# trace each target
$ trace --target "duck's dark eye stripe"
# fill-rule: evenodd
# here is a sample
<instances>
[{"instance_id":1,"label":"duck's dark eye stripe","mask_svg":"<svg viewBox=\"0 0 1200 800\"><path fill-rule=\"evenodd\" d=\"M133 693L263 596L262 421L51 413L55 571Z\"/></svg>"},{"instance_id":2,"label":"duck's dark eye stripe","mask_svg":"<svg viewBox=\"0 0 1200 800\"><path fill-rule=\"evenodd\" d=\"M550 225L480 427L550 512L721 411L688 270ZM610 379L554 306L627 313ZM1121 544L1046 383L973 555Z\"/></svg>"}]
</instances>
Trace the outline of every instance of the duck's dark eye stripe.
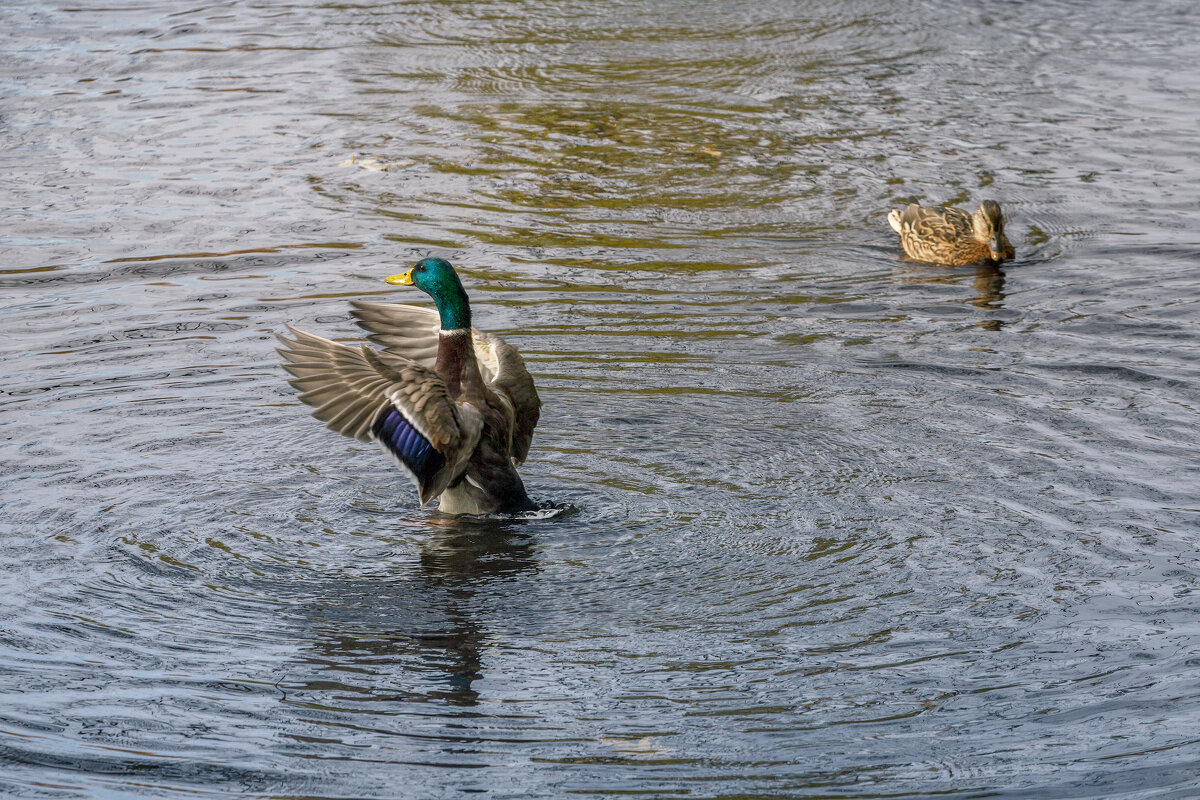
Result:
<instances>
[{"instance_id":1,"label":"duck's dark eye stripe","mask_svg":"<svg viewBox=\"0 0 1200 800\"><path fill-rule=\"evenodd\" d=\"M446 464L443 457L397 410L391 409L382 414L376 422L373 429L377 439L416 476L422 487Z\"/></svg>"}]
</instances>

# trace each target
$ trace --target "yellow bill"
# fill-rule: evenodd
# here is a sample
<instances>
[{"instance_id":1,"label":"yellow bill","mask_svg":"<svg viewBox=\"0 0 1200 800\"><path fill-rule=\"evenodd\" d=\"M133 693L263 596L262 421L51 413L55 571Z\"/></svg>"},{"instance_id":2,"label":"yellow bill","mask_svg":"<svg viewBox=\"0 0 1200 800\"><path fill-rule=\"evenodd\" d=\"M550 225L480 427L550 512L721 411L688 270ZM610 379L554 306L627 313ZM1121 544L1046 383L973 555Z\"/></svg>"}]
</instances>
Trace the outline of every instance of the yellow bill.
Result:
<instances>
[{"instance_id":1,"label":"yellow bill","mask_svg":"<svg viewBox=\"0 0 1200 800\"><path fill-rule=\"evenodd\" d=\"M402 274L395 275L385 278L385 282L392 285L405 285L409 286L413 285L412 274L412 269Z\"/></svg>"}]
</instances>

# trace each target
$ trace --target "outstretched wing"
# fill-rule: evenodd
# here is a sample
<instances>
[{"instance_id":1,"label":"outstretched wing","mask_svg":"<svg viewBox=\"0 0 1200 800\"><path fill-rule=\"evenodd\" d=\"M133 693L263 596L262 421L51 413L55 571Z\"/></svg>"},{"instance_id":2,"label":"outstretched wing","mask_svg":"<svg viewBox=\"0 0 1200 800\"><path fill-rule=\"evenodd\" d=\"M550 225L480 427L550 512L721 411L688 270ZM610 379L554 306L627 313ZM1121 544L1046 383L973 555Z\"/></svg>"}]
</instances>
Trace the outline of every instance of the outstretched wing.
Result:
<instances>
[{"instance_id":1,"label":"outstretched wing","mask_svg":"<svg viewBox=\"0 0 1200 800\"><path fill-rule=\"evenodd\" d=\"M506 404L512 431L512 457L518 465L525 460L540 413L541 402L533 382L517 349L496 335L472 328L473 345L482 377L491 390ZM368 332L370 341L380 345L389 353L416 361L432 369L436 359L440 326L438 312L428 308L401 304L352 301L352 314L358 325Z\"/></svg>"},{"instance_id":2,"label":"outstretched wing","mask_svg":"<svg viewBox=\"0 0 1200 800\"><path fill-rule=\"evenodd\" d=\"M515 464L519 465L525 461L530 447L534 429L540 417L541 402L533 382L517 349L497 335L473 329L473 341L478 363L485 382L511 409L512 448L510 454Z\"/></svg>"},{"instance_id":3,"label":"outstretched wing","mask_svg":"<svg viewBox=\"0 0 1200 800\"><path fill-rule=\"evenodd\" d=\"M440 319L437 310L425 307L390 303L351 301L351 315L359 326L368 332L368 340L378 345L389 353L415 362L432 370L436 361L439 339Z\"/></svg>"},{"instance_id":4,"label":"outstretched wing","mask_svg":"<svg viewBox=\"0 0 1200 800\"><path fill-rule=\"evenodd\" d=\"M379 441L417 486L422 506L442 492L462 471L479 438L482 423L474 409L455 406L440 376L424 366L374 351L365 345L348 346L288 327L294 339L278 336L285 346L278 350L285 360L284 368L294 376L289 382L301 392L299 399L314 408L313 415L334 431L364 441Z\"/></svg>"}]
</instances>

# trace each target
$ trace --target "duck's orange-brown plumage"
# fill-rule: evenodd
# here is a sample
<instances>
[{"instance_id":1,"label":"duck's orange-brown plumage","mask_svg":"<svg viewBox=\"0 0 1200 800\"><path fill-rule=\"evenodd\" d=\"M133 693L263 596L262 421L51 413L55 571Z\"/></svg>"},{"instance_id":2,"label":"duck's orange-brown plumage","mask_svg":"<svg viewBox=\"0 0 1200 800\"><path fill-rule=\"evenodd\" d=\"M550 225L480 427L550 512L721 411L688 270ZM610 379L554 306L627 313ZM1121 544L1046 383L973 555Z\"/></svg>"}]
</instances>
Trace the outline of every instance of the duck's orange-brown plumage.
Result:
<instances>
[{"instance_id":1,"label":"duck's orange-brown plumage","mask_svg":"<svg viewBox=\"0 0 1200 800\"><path fill-rule=\"evenodd\" d=\"M1004 231L1004 220L999 205L993 201L985 200L973 214L954 208L920 206L912 203L902 210L894 209L888 215L889 225L899 234L902 250L910 258L923 262L954 266L987 261L998 262L1012 259L1016 254Z\"/></svg>"}]
</instances>

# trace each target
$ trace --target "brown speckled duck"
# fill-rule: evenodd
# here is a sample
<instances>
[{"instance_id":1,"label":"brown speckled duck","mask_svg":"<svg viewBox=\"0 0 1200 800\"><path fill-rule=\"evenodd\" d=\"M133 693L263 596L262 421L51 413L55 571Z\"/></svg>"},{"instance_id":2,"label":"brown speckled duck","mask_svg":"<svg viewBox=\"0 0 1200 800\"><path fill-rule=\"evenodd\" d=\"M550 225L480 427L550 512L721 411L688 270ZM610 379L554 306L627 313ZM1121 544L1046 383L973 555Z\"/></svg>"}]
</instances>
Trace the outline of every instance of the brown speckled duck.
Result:
<instances>
[{"instance_id":1,"label":"brown speckled duck","mask_svg":"<svg viewBox=\"0 0 1200 800\"><path fill-rule=\"evenodd\" d=\"M534 509L516 469L526 458L542 404L519 352L499 337L473 328L467 296L451 263L439 258L426 258L405 273L387 278L389 284L415 286L432 296L437 309L389 303L352 302L352 315L382 349L341 344L290 327L291 338L280 336L285 369L294 377L289 383L302 392L299 399L314 408L313 414L333 430L360 441L378 441L416 486L421 506L438 497L440 511L451 514L518 513Z\"/></svg>"},{"instance_id":2,"label":"brown speckled duck","mask_svg":"<svg viewBox=\"0 0 1200 800\"><path fill-rule=\"evenodd\" d=\"M929 207L911 204L902 210L892 209L887 217L890 225L899 235L902 248L906 256L918 261L949 266L957 266L985 261L1000 262L1014 258L1014 249L1004 233L1004 222L999 204L991 200L984 200L973 214L955 208Z\"/></svg>"}]
</instances>

